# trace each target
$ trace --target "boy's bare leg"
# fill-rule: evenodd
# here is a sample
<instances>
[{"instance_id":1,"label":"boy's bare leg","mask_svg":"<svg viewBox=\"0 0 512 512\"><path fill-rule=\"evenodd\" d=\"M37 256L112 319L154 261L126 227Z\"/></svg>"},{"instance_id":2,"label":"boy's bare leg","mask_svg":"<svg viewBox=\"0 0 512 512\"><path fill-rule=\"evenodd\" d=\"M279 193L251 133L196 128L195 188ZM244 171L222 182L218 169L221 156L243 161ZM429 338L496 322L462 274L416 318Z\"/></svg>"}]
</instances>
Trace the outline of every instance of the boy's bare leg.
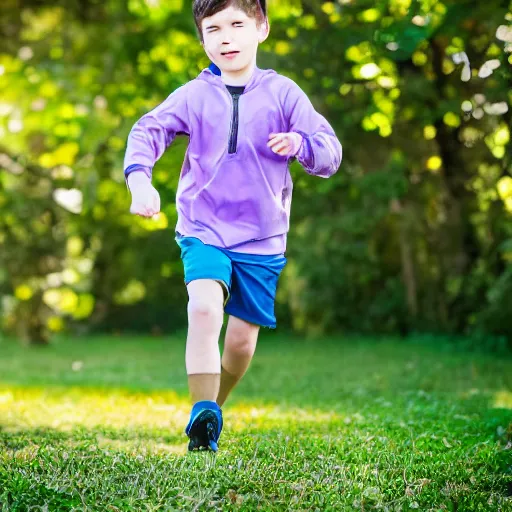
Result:
<instances>
[{"instance_id":1,"label":"boy's bare leg","mask_svg":"<svg viewBox=\"0 0 512 512\"><path fill-rule=\"evenodd\" d=\"M223 322L224 309L223 311L224 293L221 284L213 280L193 280L187 287L189 296L188 311L188 319L189 323L186 347L186 366L190 393L193 403L206 400L215 401L219 391L221 367L219 344L219 337Z\"/></svg>"},{"instance_id":2,"label":"boy's bare leg","mask_svg":"<svg viewBox=\"0 0 512 512\"><path fill-rule=\"evenodd\" d=\"M222 370L219 393L216 401L220 407L224 404L228 396L247 370L254 354L256 346L259 330L259 326L247 322L236 317L230 316L227 329L222 360Z\"/></svg>"}]
</instances>

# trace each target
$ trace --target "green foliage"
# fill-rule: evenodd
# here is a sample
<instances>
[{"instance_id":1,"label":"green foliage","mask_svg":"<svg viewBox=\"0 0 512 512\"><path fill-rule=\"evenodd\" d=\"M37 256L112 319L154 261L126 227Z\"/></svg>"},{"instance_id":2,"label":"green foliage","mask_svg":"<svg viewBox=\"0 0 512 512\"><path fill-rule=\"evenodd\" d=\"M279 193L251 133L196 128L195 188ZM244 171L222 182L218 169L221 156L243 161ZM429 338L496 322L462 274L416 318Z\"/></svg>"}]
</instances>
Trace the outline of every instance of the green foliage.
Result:
<instances>
[{"instance_id":1,"label":"green foliage","mask_svg":"<svg viewBox=\"0 0 512 512\"><path fill-rule=\"evenodd\" d=\"M512 16L499 1L475 7L437 2L382 2L365 10L355 3L324 4L326 17L319 14L319 29L297 37L297 48L291 68L302 72L312 96L330 119L334 119L346 152L341 172L327 188L307 177L296 186L294 209L295 228L291 234L289 249L294 265L285 284L296 328L312 331L344 328L369 331L388 331L489 332L511 336L505 324L506 306L500 312L494 289L506 273L507 259L497 248L508 238L511 210L509 176L511 172L509 71L510 49L498 36L498 27ZM304 65L308 39L314 41L315 59ZM488 77L484 65L493 58L500 64ZM322 44L315 45L315 36L322 34Z\"/></svg>"},{"instance_id":2,"label":"green foliage","mask_svg":"<svg viewBox=\"0 0 512 512\"><path fill-rule=\"evenodd\" d=\"M512 335L512 328L511 323L512 307L508 299L511 295L512 291L512 266L509 267L490 288L488 292L487 303L487 307L480 313L479 318L483 331L505 336L511 339Z\"/></svg>"},{"instance_id":3,"label":"green foliage","mask_svg":"<svg viewBox=\"0 0 512 512\"><path fill-rule=\"evenodd\" d=\"M269 1L272 34L262 47L258 63L292 77L306 90L317 108L332 122L345 149L340 173L326 181L307 176L297 165L293 169L295 187L287 267L280 288L277 308L282 325L304 333L341 330L390 332L429 331L511 337L507 297L510 292L510 251L501 249L511 237L512 193L510 26L512 10L499 0L484 3L398 0L370 2ZM186 140L180 138L155 167L154 182L162 196L163 213L158 221L144 221L128 215L129 199L122 172L125 140L134 121L162 101L173 90L196 75L208 62L196 36L189 3L181 1L151 2L144 0L116 1L32 2L9 0L0 13L0 230L0 282L2 327L29 339L46 341L52 331L92 329L174 331L187 321L179 251L172 238L176 215L174 201Z\"/></svg>"}]
</instances>

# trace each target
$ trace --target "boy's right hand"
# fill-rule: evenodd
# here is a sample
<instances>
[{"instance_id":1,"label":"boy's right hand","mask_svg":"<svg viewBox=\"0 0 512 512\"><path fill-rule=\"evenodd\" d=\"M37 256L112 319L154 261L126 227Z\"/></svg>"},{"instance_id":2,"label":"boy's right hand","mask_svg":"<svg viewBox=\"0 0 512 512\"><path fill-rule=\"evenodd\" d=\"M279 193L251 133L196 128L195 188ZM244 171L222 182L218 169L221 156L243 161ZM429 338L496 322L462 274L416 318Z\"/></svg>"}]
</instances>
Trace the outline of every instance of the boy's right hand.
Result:
<instances>
[{"instance_id":1,"label":"boy's right hand","mask_svg":"<svg viewBox=\"0 0 512 512\"><path fill-rule=\"evenodd\" d=\"M158 191L153 187L149 178L144 172L132 172L126 180L132 196L132 201L130 209L130 213L144 217L152 217L160 212L160 197Z\"/></svg>"}]
</instances>

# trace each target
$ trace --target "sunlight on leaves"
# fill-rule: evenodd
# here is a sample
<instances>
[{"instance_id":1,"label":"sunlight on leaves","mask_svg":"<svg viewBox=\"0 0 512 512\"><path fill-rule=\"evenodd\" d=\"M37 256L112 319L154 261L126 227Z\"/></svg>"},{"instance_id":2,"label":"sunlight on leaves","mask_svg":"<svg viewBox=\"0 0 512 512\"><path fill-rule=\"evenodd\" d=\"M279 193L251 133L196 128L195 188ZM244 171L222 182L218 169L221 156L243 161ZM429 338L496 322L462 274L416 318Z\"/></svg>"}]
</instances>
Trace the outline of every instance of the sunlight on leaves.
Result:
<instances>
[{"instance_id":1,"label":"sunlight on leaves","mask_svg":"<svg viewBox=\"0 0 512 512\"><path fill-rule=\"evenodd\" d=\"M512 178L509 176L503 176L499 181L497 185L498 192L501 199L504 200L510 198L512 198Z\"/></svg>"},{"instance_id":2,"label":"sunlight on leaves","mask_svg":"<svg viewBox=\"0 0 512 512\"><path fill-rule=\"evenodd\" d=\"M397 86L397 82L395 78L387 76L382 76L382 75L377 78L377 83L382 87L386 89L392 89Z\"/></svg>"},{"instance_id":3,"label":"sunlight on leaves","mask_svg":"<svg viewBox=\"0 0 512 512\"><path fill-rule=\"evenodd\" d=\"M335 4L332 2L326 2L322 4L322 11L327 14L330 15L334 14L335 12Z\"/></svg>"},{"instance_id":4,"label":"sunlight on leaves","mask_svg":"<svg viewBox=\"0 0 512 512\"><path fill-rule=\"evenodd\" d=\"M302 4L300 0L274 0L269 2L269 9L268 9L271 20L286 20L290 18L300 18L302 19L306 17L313 18L313 22L315 23L315 19L314 16L302 16L303 11L302 8ZM302 25L306 28L312 28L311 26L309 27ZM309 18L308 23L311 21Z\"/></svg>"},{"instance_id":5,"label":"sunlight on leaves","mask_svg":"<svg viewBox=\"0 0 512 512\"><path fill-rule=\"evenodd\" d=\"M159 21L167 18L171 12L180 12L183 8L183 0L128 0L128 9L134 14L141 17L147 17L153 21Z\"/></svg>"},{"instance_id":6,"label":"sunlight on leaves","mask_svg":"<svg viewBox=\"0 0 512 512\"><path fill-rule=\"evenodd\" d=\"M510 140L510 133L509 129L507 125L503 123L492 133L485 137L485 141L488 147L492 153L495 157L500 159L505 156L506 148Z\"/></svg>"},{"instance_id":7,"label":"sunlight on leaves","mask_svg":"<svg viewBox=\"0 0 512 512\"><path fill-rule=\"evenodd\" d=\"M80 255L84 248L84 242L82 238L78 236L72 236L68 238L66 246L67 254L72 257L76 257Z\"/></svg>"},{"instance_id":8,"label":"sunlight on leaves","mask_svg":"<svg viewBox=\"0 0 512 512\"><path fill-rule=\"evenodd\" d=\"M315 29L317 25L316 20L316 18L312 15L304 15L306 16L301 16L298 21L298 24L307 30L311 30Z\"/></svg>"},{"instance_id":9,"label":"sunlight on leaves","mask_svg":"<svg viewBox=\"0 0 512 512\"><path fill-rule=\"evenodd\" d=\"M459 126L460 124L460 119L458 115L452 112L447 112L443 117L443 122L448 126L455 128Z\"/></svg>"},{"instance_id":10,"label":"sunlight on leaves","mask_svg":"<svg viewBox=\"0 0 512 512\"><path fill-rule=\"evenodd\" d=\"M497 59L493 59L486 61L481 67L477 75L481 78L486 78L492 75L495 70L499 68L501 64L499 60Z\"/></svg>"},{"instance_id":11,"label":"sunlight on leaves","mask_svg":"<svg viewBox=\"0 0 512 512\"><path fill-rule=\"evenodd\" d=\"M355 46L351 46L345 51L347 59L355 62L359 62L370 55L371 55L371 47L369 42L365 41Z\"/></svg>"},{"instance_id":12,"label":"sunlight on leaves","mask_svg":"<svg viewBox=\"0 0 512 512\"><path fill-rule=\"evenodd\" d=\"M77 189L56 189L53 194L54 201L65 209L72 213L78 214L81 213L82 209L83 196L81 191Z\"/></svg>"},{"instance_id":13,"label":"sunlight on leaves","mask_svg":"<svg viewBox=\"0 0 512 512\"><path fill-rule=\"evenodd\" d=\"M150 218L137 217L135 220L138 226L142 227L146 231L157 231L167 229L169 222L166 214L162 210L159 213Z\"/></svg>"},{"instance_id":14,"label":"sunlight on leaves","mask_svg":"<svg viewBox=\"0 0 512 512\"><path fill-rule=\"evenodd\" d=\"M432 125L427 125L429 126L425 126L423 131L424 135L424 138L427 140L433 140L436 136L437 132L436 128Z\"/></svg>"},{"instance_id":15,"label":"sunlight on leaves","mask_svg":"<svg viewBox=\"0 0 512 512\"><path fill-rule=\"evenodd\" d=\"M114 300L116 304L125 305L130 305L134 304L143 300L146 294L146 288L144 284L137 280L133 279L121 290L114 294Z\"/></svg>"},{"instance_id":16,"label":"sunlight on leaves","mask_svg":"<svg viewBox=\"0 0 512 512\"><path fill-rule=\"evenodd\" d=\"M358 18L363 21L367 23L371 23L376 21L380 18L381 14L379 10L375 8L371 8L359 13Z\"/></svg>"},{"instance_id":17,"label":"sunlight on leaves","mask_svg":"<svg viewBox=\"0 0 512 512\"><path fill-rule=\"evenodd\" d=\"M65 326L64 320L60 317L56 316L51 316L47 321L47 325L50 330L54 332L59 332L63 330Z\"/></svg>"},{"instance_id":18,"label":"sunlight on leaves","mask_svg":"<svg viewBox=\"0 0 512 512\"><path fill-rule=\"evenodd\" d=\"M433 171L437 171L441 168L442 164L442 159L438 156L432 156L427 160L427 164L426 165L429 170Z\"/></svg>"},{"instance_id":19,"label":"sunlight on leaves","mask_svg":"<svg viewBox=\"0 0 512 512\"><path fill-rule=\"evenodd\" d=\"M29 286L25 284L16 287L15 292L15 297L18 299L22 301L27 301L31 299L33 295L34 290Z\"/></svg>"},{"instance_id":20,"label":"sunlight on leaves","mask_svg":"<svg viewBox=\"0 0 512 512\"><path fill-rule=\"evenodd\" d=\"M364 65L359 69L359 76L364 79L372 79L376 77L381 71L381 70L377 64L373 63L369 63Z\"/></svg>"},{"instance_id":21,"label":"sunlight on leaves","mask_svg":"<svg viewBox=\"0 0 512 512\"><path fill-rule=\"evenodd\" d=\"M503 42L512 43L512 27L504 25L501 25L497 28L496 33L496 38Z\"/></svg>"},{"instance_id":22,"label":"sunlight on leaves","mask_svg":"<svg viewBox=\"0 0 512 512\"><path fill-rule=\"evenodd\" d=\"M50 307L57 312L71 314L75 312L78 304L78 295L70 288L61 288L57 289L49 289L44 292L43 297L43 301Z\"/></svg>"},{"instance_id":23,"label":"sunlight on leaves","mask_svg":"<svg viewBox=\"0 0 512 512\"><path fill-rule=\"evenodd\" d=\"M93 312L96 300L92 294L80 294L78 297L78 304L76 308L72 314L73 318L78 319L76 320L84 319L88 318Z\"/></svg>"},{"instance_id":24,"label":"sunlight on leaves","mask_svg":"<svg viewBox=\"0 0 512 512\"><path fill-rule=\"evenodd\" d=\"M23 22L22 38L28 41L39 41L59 30L63 23L64 13L64 9L60 7L49 7L37 10L33 9L23 9L21 12L21 18Z\"/></svg>"},{"instance_id":25,"label":"sunlight on leaves","mask_svg":"<svg viewBox=\"0 0 512 512\"><path fill-rule=\"evenodd\" d=\"M274 50L277 55L279 55L283 56L289 54L291 51L291 46L289 42L285 41L278 41L275 46Z\"/></svg>"}]
</instances>

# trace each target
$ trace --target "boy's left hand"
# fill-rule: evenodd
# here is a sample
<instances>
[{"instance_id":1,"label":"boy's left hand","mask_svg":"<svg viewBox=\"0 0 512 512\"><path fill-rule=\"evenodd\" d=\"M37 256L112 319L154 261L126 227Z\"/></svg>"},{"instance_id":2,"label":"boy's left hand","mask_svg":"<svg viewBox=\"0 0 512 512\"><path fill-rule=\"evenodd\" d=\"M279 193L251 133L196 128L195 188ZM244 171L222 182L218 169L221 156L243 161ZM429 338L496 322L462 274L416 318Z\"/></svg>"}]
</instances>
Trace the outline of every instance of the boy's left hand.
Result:
<instances>
[{"instance_id":1,"label":"boy's left hand","mask_svg":"<svg viewBox=\"0 0 512 512\"><path fill-rule=\"evenodd\" d=\"M269 135L269 141L267 145L271 148L273 152L281 156L295 156L298 152L301 146L302 142L302 137L299 133L293 132L289 132L287 133L279 133L275 134L273 133Z\"/></svg>"}]
</instances>

